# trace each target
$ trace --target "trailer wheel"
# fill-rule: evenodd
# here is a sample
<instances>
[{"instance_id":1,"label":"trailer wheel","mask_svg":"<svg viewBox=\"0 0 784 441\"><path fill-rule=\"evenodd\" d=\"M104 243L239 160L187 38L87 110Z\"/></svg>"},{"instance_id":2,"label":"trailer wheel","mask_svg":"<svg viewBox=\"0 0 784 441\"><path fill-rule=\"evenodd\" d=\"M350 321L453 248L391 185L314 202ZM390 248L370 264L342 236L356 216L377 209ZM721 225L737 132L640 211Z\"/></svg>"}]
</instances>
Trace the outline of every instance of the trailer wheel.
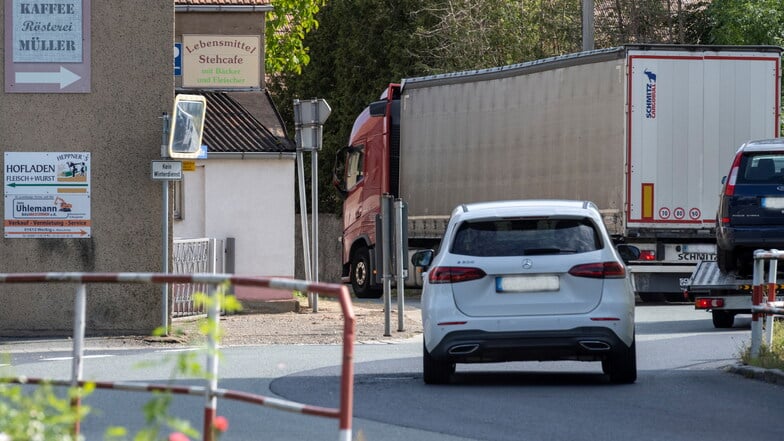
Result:
<instances>
[{"instance_id":1,"label":"trailer wheel","mask_svg":"<svg viewBox=\"0 0 784 441\"><path fill-rule=\"evenodd\" d=\"M357 298L379 298L383 292L377 286L373 286L372 281L373 276L371 271L369 253L368 248L362 247L352 253L350 279L354 293Z\"/></svg>"},{"instance_id":2,"label":"trailer wheel","mask_svg":"<svg viewBox=\"0 0 784 441\"><path fill-rule=\"evenodd\" d=\"M735 254L733 250L728 250L717 247L717 257L716 255L717 264L721 272L726 273L734 272L737 268L737 259Z\"/></svg>"},{"instance_id":3,"label":"trailer wheel","mask_svg":"<svg viewBox=\"0 0 784 441\"><path fill-rule=\"evenodd\" d=\"M718 311L714 310L712 313L712 318L713 324L715 328L733 328L735 314L727 311Z\"/></svg>"},{"instance_id":4,"label":"trailer wheel","mask_svg":"<svg viewBox=\"0 0 784 441\"><path fill-rule=\"evenodd\" d=\"M616 354L611 355L602 361L602 370L609 378L611 383L618 384L630 384L635 382L637 378L636 353L636 343L633 339L631 346L622 350Z\"/></svg>"}]
</instances>

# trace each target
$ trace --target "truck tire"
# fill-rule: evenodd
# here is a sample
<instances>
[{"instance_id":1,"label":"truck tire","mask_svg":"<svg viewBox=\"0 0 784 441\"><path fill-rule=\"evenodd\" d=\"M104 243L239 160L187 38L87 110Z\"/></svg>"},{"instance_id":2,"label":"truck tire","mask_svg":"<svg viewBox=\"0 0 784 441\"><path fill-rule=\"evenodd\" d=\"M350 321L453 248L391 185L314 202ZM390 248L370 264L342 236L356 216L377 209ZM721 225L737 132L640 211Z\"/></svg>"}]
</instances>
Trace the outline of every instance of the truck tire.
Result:
<instances>
[{"instance_id":1,"label":"truck tire","mask_svg":"<svg viewBox=\"0 0 784 441\"><path fill-rule=\"evenodd\" d=\"M714 327L718 329L727 328L732 328L734 324L734 318L735 314L727 311L718 311L714 310L712 313L712 319Z\"/></svg>"},{"instance_id":2,"label":"truck tire","mask_svg":"<svg viewBox=\"0 0 784 441\"><path fill-rule=\"evenodd\" d=\"M354 251L351 258L350 279L354 295L358 298L379 298L382 294L382 290L377 286L373 286L372 281L373 276L371 270L369 252L367 248L361 247Z\"/></svg>"},{"instance_id":3,"label":"truck tire","mask_svg":"<svg viewBox=\"0 0 784 441\"><path fill-rule=\"evenodd\" d=\"M735 254L733 250L728 250L717 247L717 253L716 258L719 269L722 273L729 273L735 271L737 268L737 259Z\"/></svg>"},{"instance_id":4,"label":"truck tire","mask_svg":"<svg viewBox=\"0 0 784 441\"><path fill-rule=\"evenodd\" d=\"M630 384L635 382L637 378L636 355L636 339L632 341L631 346L609 356L601 362L603 371L609 378L611 383L618 384Z\"/></svg>"},{"instance_id":5,"label":"truck tire","mask_svg":"<svg viewBox=\"0 0 784 441\"><path fill-rule=\"evenodd\" d=\"M423 379L426 384L449 384L452 375L455 371L455 363L446 362L433 359L425 346L423 340Z\"/></svg>"}]
</instances>

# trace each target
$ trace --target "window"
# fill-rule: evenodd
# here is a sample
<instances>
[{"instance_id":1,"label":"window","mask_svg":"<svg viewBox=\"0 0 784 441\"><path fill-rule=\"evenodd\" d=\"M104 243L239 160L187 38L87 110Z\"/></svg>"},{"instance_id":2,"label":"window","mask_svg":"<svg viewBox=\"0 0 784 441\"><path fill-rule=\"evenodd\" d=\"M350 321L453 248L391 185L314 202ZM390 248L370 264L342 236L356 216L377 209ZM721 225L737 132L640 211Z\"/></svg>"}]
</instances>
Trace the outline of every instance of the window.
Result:
<instances>
[{"instance_id":1,"label":"window","mask_svg":"<svg viewBox=\"0 0 784 441\"><path fill-rule=\"evenodd\" d=\"M460 225L453 241L451 253L475 256L505 256L574 253L590 252L601 248L601 241L590 219L568 218L547 218L545 219L507 219L468 221Z\"/></svg>"},{"instance_id":2,"label":"window","mask_svg":"<svg viewBox=\"0 0 784 441\"><path fill-rule=\"evenodd\" d=\"M769 183L781 183L784 175L784 153L765 153L767 154L747 155L743 155L740 166L742 172L738 175L737 184Z\"/></svg>"},{"instance_id":3,"label":"window","mask_svg":"<svg viewBox=\"0 0 784 441\"><path fill-rule=\"evenodd\" d=\"M360 145L348 149L346 159L346 189L351 189L363 178L364 158L364 146Z\"/></svg>"},{"instance_id":4,"label":"window","mask_svg":"<svg viewBox=\"0 0 784 441\"><path fill-rule=\"evenodd\" d=\"M344 147L338 151L335 157L335 162L333 168L333 179L336 183L337 188L344 198L347 196L349 190L356 186L363 178L364 162L364 145L358 145L356 146Z\"/></svg>"},{"instance_id":5,"label":"window","mask_svg":"<svg viewBox=\"0 0 784 441\"><path fill-rule=\"evenodd\" d=\"M172 187L172 202L173 220L184 220L184 194L183 183L180 179L180 181L171 181Z\"/></svg>"}]
</instances>

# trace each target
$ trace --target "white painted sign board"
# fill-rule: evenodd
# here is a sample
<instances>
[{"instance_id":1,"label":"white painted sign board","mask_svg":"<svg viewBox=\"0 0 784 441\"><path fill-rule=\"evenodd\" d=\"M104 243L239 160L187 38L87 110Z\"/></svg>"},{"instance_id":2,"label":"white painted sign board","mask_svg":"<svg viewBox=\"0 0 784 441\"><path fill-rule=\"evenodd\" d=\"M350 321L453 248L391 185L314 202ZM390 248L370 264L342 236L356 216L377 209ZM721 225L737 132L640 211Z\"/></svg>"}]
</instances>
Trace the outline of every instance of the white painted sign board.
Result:
<instances>
[{"instance_id":1,"label":"white painted sign board","mask_svg":"<svg viewBox=\"0 0 784 441\"><path fill-rule=\"evenodd\" d=\"M183 165L181 161L174 161L156 160L152 162L152 176L153 180L182 180Z\"/></svg>"},{"instance_id":2,"label":"white painted sign board","mask_svg":"<svg viewBox=\"0 0 784 441\"><path fill-rule=\"evenodd\" d=\"M91 41L90 0L5 0L4 24L5 28L5 92L10 93L89 93L91 89L91 59L90 55Z\"/></svg>"},{"instance_id":3,"label":"white painted sign board","mask_svg":"<svg viewBox=\"0 0 784 441\"><path fill-rule=\"evenodd\" d=\"M4 199L5 203L4 234L5 238L91 238L90 167L90 152L6 152L4 156Z\"/></svg>"}]
</instances>

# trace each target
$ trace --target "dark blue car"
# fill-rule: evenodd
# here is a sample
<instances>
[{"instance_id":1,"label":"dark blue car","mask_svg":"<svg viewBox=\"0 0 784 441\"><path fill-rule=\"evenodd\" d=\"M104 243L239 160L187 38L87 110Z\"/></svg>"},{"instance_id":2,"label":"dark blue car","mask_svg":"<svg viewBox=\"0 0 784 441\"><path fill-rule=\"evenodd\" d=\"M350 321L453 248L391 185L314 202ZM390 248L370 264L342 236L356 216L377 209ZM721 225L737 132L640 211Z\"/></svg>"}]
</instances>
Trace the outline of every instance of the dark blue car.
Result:
<instances>
[{"instance_id":1,"label":"dark blue car","mask_svg":"<svg viewBox=\"0 0 784 441\"><path fill-rule=\"evenodd\" d=\"M751 275L753 268L753 252L757 249L784 249L784 137L775 139L751 141L742 145L737 152L728 176L724 178L724 186L721 193L717 218L717 262L722 273L736 272L740 275Z\"/></svg>"}]
</instances>

